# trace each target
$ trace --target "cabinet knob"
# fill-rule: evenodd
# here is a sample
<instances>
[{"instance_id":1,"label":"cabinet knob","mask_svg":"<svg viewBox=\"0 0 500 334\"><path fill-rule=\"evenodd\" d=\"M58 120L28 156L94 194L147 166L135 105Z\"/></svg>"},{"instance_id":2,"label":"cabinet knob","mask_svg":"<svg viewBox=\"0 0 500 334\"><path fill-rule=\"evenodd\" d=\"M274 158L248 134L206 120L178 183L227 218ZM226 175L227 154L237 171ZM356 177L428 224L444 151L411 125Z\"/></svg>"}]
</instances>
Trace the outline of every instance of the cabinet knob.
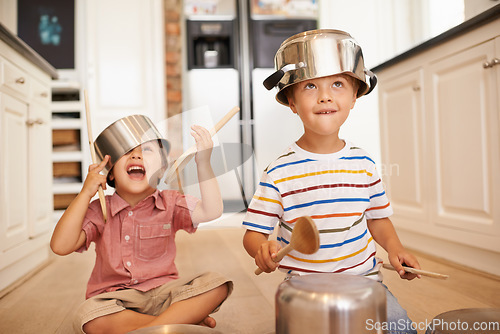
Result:
<instances>
[{"instance_id":1,"label":"cabinet knob","mask_svg":"<svg viewBox=\"0 0 500 334\"><path fill-rule=\"evenodd\" d=\"M27 125L30 126L30 127L35 125L36 124L40 125L45 123L44 122L43 119L39 118L35 120L31 119L28 119L26 122Z\"/></svg>"},{"instance_id":2,"label":"cabinet knob","mask_svg":"<svg viewBox=\"0 0 500 334\"><path fill-rule=\"evenodd\" d=\"M413 91L418 92L416 91L420 91L421 87L419 85L415 85L412 87Z\"/></svg>"},{"instance_id":3,"label":"cabinet knob","mask_svg":"<svg viewBox=\"0 0 500 334\"><path fill-rule=\"evenodd\" d=\"M48 97L48 93L47 92L43 92L39 95L42 95L40 96L44 98Z\"/></svg>"},{"instance_id":4,"label":"cabinet knob","mask_svg":"<svg viewBox=\"0 0 500 334\"><path fill-rule=\"evenodd\" d=\"M25 82L25 78L23 77L21 77L17 79L14 81L18 84L24 84Z\"/></svg>"},{"instance_id":5,"label":"cabinet knob","mask_svg":"<svg viewBox=\"0 0 500 334\"><path fill-rule=\"evenodd\" d=\"M486 68L490 68L496 65L500 64L500 60L497 58L492 59L491 61L483 63L483 68L488 69Z\"/></svg>"}]
</instances>

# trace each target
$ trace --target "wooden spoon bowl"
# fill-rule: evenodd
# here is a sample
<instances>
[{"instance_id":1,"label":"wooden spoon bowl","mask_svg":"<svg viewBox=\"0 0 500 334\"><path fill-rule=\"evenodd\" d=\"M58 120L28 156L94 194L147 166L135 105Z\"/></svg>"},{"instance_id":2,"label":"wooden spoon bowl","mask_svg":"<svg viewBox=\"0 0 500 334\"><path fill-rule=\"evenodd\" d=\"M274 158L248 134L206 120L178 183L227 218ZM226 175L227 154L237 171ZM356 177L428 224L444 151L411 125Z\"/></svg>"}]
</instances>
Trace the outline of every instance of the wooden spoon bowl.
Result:
<instances>
[{"instance_id":1,"label":"wooden spoon bowl","mask_svg":"<svg viewBox=\"0 0 500 334\"><path fill-rule=\"evenodd\" d=\"M320 246L319 233L315 224L312 218L308 216L303 216L298 218L292 231L291 239L289 244L278 252L274 262L280 262L290 251L295 250L304 254L312 254L318 251ZM260 268L256 268L255 273L257 275L263 272Z\"/></svg>"}]
</instances>

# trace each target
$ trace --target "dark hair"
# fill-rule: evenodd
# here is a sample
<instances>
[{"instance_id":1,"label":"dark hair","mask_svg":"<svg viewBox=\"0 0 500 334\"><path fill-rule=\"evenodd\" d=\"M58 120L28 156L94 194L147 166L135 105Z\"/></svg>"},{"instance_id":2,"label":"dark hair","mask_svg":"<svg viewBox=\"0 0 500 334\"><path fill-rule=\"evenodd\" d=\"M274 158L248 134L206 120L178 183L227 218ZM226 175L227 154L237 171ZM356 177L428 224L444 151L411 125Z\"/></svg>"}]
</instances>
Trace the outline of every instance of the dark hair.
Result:
<instances>
[{"instance_id":1,"label":"dark hair","mask_svg":"<svg viewBox=\"0 0 500 334\"><path fill-rule=\"evenodd\" d=\"M166 147L160 139L156 139L160 148L161 162L162 167L164 166L165 168L168 167L168 162L167 158L168 154L168 147ZM114 188L115 188L115 184L114 180L110 179L110 176L112 172L114 167L108 172L106 181L108 185ZM159 183L160 179L158 179L158 183L157 184Z\"/></svg>"}]
</instances>

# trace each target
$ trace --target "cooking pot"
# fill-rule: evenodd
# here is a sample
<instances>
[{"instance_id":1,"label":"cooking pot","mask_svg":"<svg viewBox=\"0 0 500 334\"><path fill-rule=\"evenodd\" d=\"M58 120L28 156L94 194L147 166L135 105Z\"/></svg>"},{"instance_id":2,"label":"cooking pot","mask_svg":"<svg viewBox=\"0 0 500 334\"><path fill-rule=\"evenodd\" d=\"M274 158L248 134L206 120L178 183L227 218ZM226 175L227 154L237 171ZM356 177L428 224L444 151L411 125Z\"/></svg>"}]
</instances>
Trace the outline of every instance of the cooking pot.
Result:
<instances>
[{"instance_id":1,"label":"cooking pot","mask_svg":"<svg viewBox=\"0 0 500 334\"><path fill-rule=\"evenodd\" d=\"M343 73L350 75L359 81L360 85L358 90L357 97L370 93L376 85L377 81L376 75L364 67L364 61L361 47L348 33L338 30L324 29L303 32L292 36L284 41L276 53L274 60L276 71L263 82L264 86L269 90L275 87L279 88L276 97L277 101L284 105L288 106L288 101L284 93L284 89L291 85L305 80ZM366 76L368 74L370 84L367 83Z\"/></svg>"},{"instance_id":2,"label":"cooking pot","mask_svg":"<svg viewBox=\"0 0 500 334\"><path fill-rule=\"evenodd\" d=\"M378 282L362 276L343 274L312 274L294 277L280 284L276 294L276 334L330 333L337 334L354 333L358 334L367 333L374 333L375 325L387 322L386 309L386 295L385 288ZM381 329L375 333L385 333Z\"/></svg>"},{"instance_id":3,"label":"cooking pot","mask_svg":"<svg viewBox=\"0 0 500 334\"><path fill-rule=\"evenodd\" d=\"M500 308L470 308L466 309L462 309L454 310L442 313L432 319L427 329L426 334L500 334L500 326L499 322L500 316Z\"/></svg>"},{"instance_id":4,"label":"cooking pot","mask_svg":"<svg viewBox=\"0 0 500 334\"><path fill-rule=\"evenodd\" d=\"M211 328L196 325L182 324L172 324L170 325L163 325L140 329L128 333L131 334L164 334L162 333L169 334L222 334L221 332Z\"/></svg>"},{"instance_id":5,"label":"cooking pot","mask_svg":"<svg viewBox=\"0 0 500 334\"><path fill-rule=\"evenodd\" d=\"M165 139L161 135L151 120L147 116L141 115L132 115L120 119L116 121L103 130L96 139L94 143L97 159L96 163L100 163L104 159L105 155L110 155L110 159L104 169L106 174L110 171L116 162L124 155L140 145L152 140L161 140L168 153L170 149L170 143Z\"/></svg>"}]
</instances>

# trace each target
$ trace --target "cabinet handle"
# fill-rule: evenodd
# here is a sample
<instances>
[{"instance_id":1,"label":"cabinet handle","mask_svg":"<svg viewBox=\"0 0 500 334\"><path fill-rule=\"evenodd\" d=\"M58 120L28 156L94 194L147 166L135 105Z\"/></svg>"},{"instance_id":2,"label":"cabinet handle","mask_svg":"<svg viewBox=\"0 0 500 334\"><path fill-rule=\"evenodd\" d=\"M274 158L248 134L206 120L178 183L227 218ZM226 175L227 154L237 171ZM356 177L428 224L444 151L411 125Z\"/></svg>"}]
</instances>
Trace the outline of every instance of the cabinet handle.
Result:
<instances>
[{"instance_id":1,"label":"cabinet handle","mask_svg":"<svg viewBox=\"0 0 500 334\"><path fill-rule=\"evenodd\" d=\"M18 84L24 84L25 82L25 78L23 77L21 77L17 79L14 81Z\"/></svg>"},{"instance_id":2,"label":"cabinet handle","mask_svg":"<svg viewBox=\"0 0 500 334\"><path fill-rule=\"evenodd\" d=\"M42 95L40 96L44 98L48 97L48 93L47 92L43 92L39 95Z\"/></svg>"},{"instance_id":3,"label":"cabinet handle","mask_svg":"<svg viewBox=\"0 0 500 334\"><path fill-rule=\"evenodd\" d=\"M413 91L418 92L416 91L420 91L421 87L417 85L415 85L412 87Z\"/></svg>"},{"instance_id":4,"label":"cabinet handle","mask_svg":"<svg viewBox=\"0 0 500 334\"><path fill-rule=\"evenodd\" d=\"M488 69L486 68L490 68L496 65L500 64L500 60L497 58L492 59L491 61L483 63L483 68Z\"/></svg>"},{"instance_id":5,"label":"cabinet handle","mask_svg":"<svg viewBox=\"0 0 500 334\"><path fill-rule=\"evenodd\" d=\"M44 122L43 119L39 118L35 120L29 119L27 120L26 123L29 127L34 126L36 124L40 125L45 123Z\"/></svg>"}]
</instances>

